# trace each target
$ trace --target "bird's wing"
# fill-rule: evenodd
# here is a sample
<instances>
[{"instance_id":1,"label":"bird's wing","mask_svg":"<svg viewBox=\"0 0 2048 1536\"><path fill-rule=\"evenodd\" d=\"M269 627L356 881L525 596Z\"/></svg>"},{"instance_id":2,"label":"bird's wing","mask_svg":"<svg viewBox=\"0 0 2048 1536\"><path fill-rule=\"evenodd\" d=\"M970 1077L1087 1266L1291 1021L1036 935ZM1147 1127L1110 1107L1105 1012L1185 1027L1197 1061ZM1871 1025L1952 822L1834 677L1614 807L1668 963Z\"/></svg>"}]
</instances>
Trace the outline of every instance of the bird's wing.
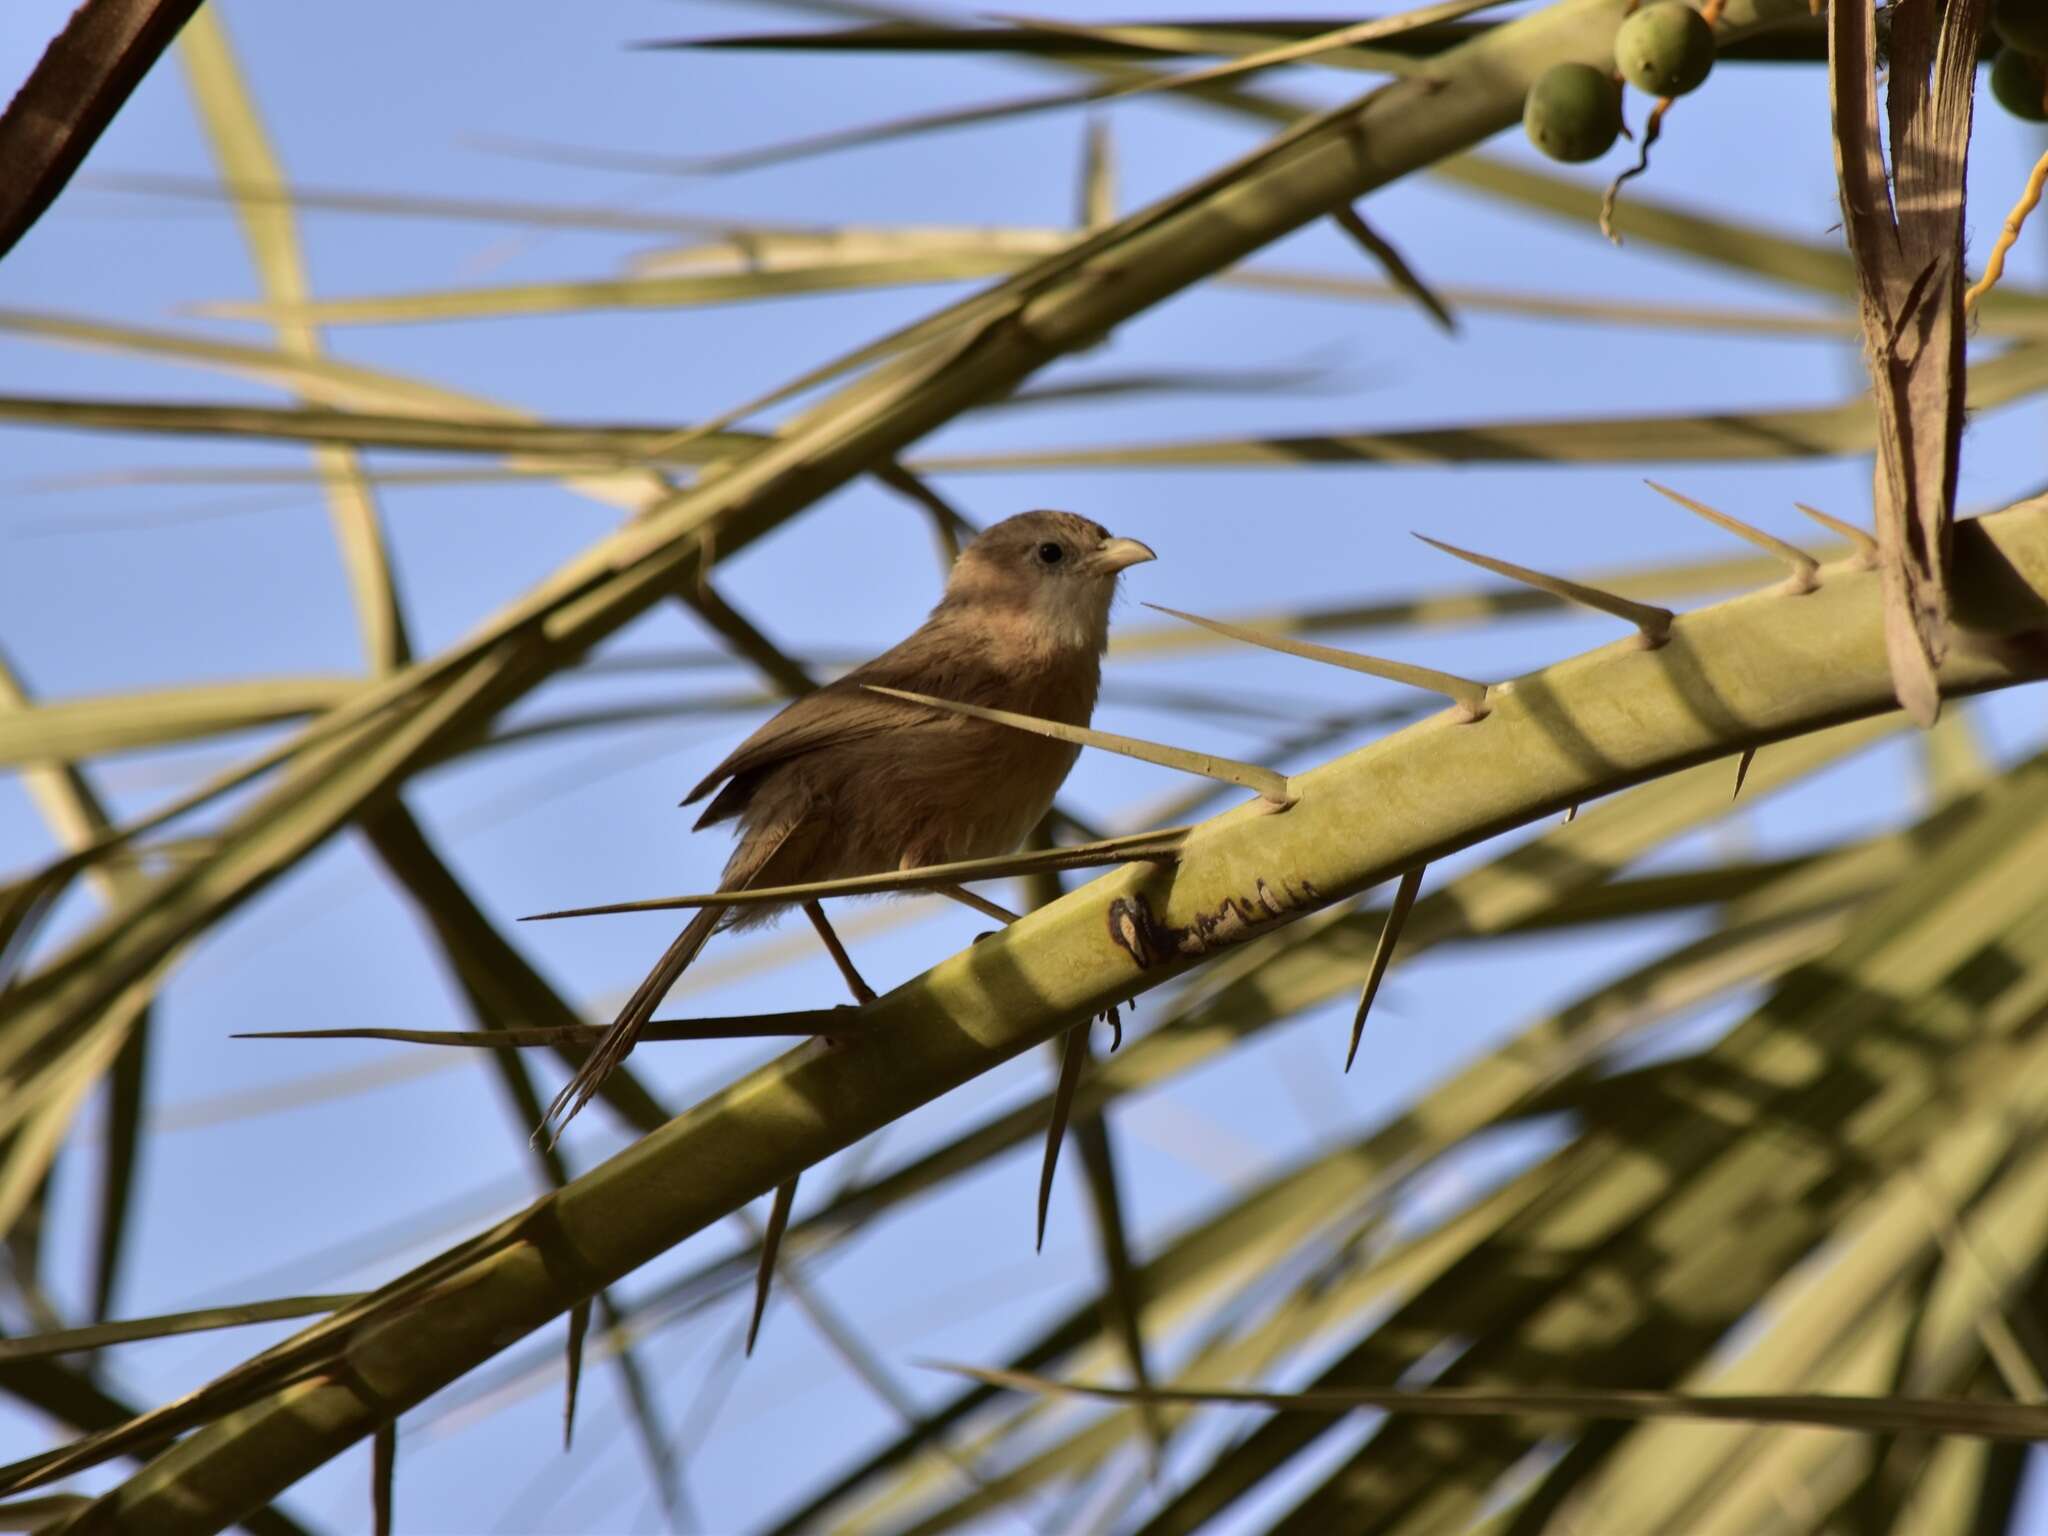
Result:
<instances>
[{"instance_id":1,"label":"bird's wing","mask_svg":"<svg viewBox=\"0 0 2048 1536\"><path fill-rule=\"evenodd\" d=\"M934 644L924 629L894 649L812 693L795 700L759 728L693 788L681 803L693 804L728 779L736 782L705 811L699 827L723 820L741 810L752 786L743 782L793 758L880 733L948 723L946 716L867 691L866 684L876 684L971 700L989 687L986 678L966 675L986 670L951 656L949 664L935 665Z\"/></svg>"},{"instance_id":2,"label":"bird's wing","mask_svg":"<svg viewBox=\"0 0 2048 1536\"><path fill-rule=\"evenodd\" d=\"M859 690L845 690L836 683L795 700L756 731L698 783L681 802L686 805L698 801L726 779L738 778L810 752L906 724L907 705Z\"/></svg>"}]
</instances>

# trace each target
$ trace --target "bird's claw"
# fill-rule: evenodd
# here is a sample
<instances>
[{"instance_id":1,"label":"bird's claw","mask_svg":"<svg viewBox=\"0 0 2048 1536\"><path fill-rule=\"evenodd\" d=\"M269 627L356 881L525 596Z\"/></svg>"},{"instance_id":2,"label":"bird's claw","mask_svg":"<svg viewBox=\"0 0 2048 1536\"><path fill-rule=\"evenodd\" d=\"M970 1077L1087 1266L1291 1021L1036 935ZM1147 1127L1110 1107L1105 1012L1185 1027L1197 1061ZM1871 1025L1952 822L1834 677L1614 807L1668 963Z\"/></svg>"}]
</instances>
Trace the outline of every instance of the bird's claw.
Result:
<instances>
[{"instance_id":1,"label":"bird's claw","mask_svg":"<svg viewBox=\"0 0 2048 1536\"><path fill-rule=\"evenodd\" d=\"M835 1034L827 1032L820 1032L812 1038L821 1042L827 1049L836 1050L848 1049L857 1044L860 1037L856 1034ZM857 1017L862 1012L863 1004L839 1004L834 1007L833 1011L853 1014Z\"/></svg>"},{"instance_id":2,"label":"bird's claw","mask_svg":"<svg viewBox=\"0 0 2048 1536\"><path fill-rule=\"evenodd\" d=\"M1102 1014L1097 1016L1101 1021L1109 1025L1113 1032L1112 1043L1110 1048L1112 1055L1120 1048L1122 1037L1122 1027L1120 1013L1117 1006L1111 1005Z\"/></svg>"}]
</instances>

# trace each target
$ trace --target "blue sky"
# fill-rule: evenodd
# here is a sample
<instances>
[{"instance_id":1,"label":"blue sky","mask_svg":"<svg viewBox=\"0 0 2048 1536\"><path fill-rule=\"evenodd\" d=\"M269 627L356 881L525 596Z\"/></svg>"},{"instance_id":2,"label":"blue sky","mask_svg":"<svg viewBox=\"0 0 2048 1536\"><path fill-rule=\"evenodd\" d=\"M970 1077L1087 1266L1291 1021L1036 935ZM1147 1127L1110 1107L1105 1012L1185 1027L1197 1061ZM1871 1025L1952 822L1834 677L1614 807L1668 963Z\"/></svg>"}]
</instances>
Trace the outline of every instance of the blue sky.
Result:
<instances>
[{"instance_id":1,"label":"blue sky","mask_svg":"<svg viewBox=\"0 0 2048 1536\"><path fill-rule=\"evenodd\" d=\"M291 178L303 186L522 199L785 222L1063 224L1073 220L1083 119L1057 113L723 178L663 179L538 163L487 147L494 136L692 156L1044 87L1048 76L991 62L635 52L641 39L804 22L790 13L695 4L281 7L217 0ZM479 1067L346 1042L274 1046L228 1040L237 1028L456 1024L462 1007L410 912L357 840L341 838L196 948L161 1009L139 1237L121 1314L374 1283L531 1194L523 1133ZM1144 367L1319 367L1320 389L1054 407L961 421L923 446L938 451L1606 413L1833 403L1862 384L1854 346L1472 317L1452 341L1408 309L1206 289L1168 303L1047 380ZM122 486L38 492L41 480L143 466L303 466L303 453L8 428L0 443L0 647L42 697L361 667L354 624L321 502L307 489ZM978 522L1037 504L1076 508L1160 552L1127 580L1130 597L1225 614L1469 586L1468 572L1407 537L1411 528L1549 569L1581 571L1734 549L1641 487L1642 467L962 474L941 485ZM1344 1022L1326 1009L1120 1110L1114 1120L1139 1244L1301 1149L1367 1125L1474 1051L1684 931L1659 921L1578 938L1441 951L1397 973L1356 1072L1334 1079ZM332 352L564 420L685 422L722 409L940 302L924 288L681 311L332 330ZM759 712L533 744L428 776L408 798L478 899L501 920L545 908L708 887L727 850L719 835L690 836L673 803ZM219 208L95 186L116 173L211 174L180 72L167 60L141 87L59 206L0 267L0 305L263 341L261 327L191 316L188 305L259 292L232 221ZM856 1242L816 1280L918 1397L944 1393L913 1357L990 1359L1094 1283L1085 1208L1063 1181L1044 1256L1030 1252L1033 1148ZM594 1374L576 1456L560 1458L553 1383L482 1412L438 1400L407 1420L400 1456L401 1529L655 1529L608 1373ZM870 653L916 624L940 580L920 514L863 481L724 567L728 596L793 652ZM1370 199L1369 216L1430 279L1596 297L1794 307L1783 293L1411 178ZM1837 217L1821 72L1726 69L1673 117L1644 190L1825 239ZM441 646L611 527L614 513L553 485L388 489L382 500L417 647ZM786 1301L691 1450L690 1493L708 1529L734 1529L783 1502L791 1464L836 1465L888 1425ZM614 274L647 238L309 213L302 226L315 291L335 295ZM1116 665L1098 725L1253 756L1275 725L1162 714L1136 696L1157 683L1236 689L1306 712L1394 700L1393 690L1259 654ZM1751 810L1670 855L1787 847L1898 815L1917 792L1903 745ZM254 383L0 334L0 393L283 402ZM1142 101L1112 113L1126 208L1181 185L1253 143L1250 130L1191 106ZM1685 490L1791 534L1795 497L1856 517L1868 506L1866 463L1659 468ZM515 940L567 994L598 1008L635 982L670 931L662 916L519 930ZM1612 636L1603 621L1567 619L1397 637L1397 655L1486 677L1507 676ZM1998 506L2042 480L2040 404L1979 420L1966 449L1964 505ZM1046 1087L1048 1063L1029 1056L910 1118L874 1154L884 1167ZM170 1397L258 1347L270 1329L127 1350L109 1376L140 1401ZM674 1425L731 1354L737 1301L645 1346ZM687 999L717 1012L837 1001L832 967L785 928L798 961L721 984L709 966ZM2042 140L1987 105L1974 152L1973 249L1983 249ZM970 938L977 921L945 910L855 941L869 979L892 985ZM94 780L122 812L140 811L225 759L211 746L112 759ZM564 679L521 713L752 687L740 672ZM1178 785L1161 771L1085 754L1065 799L1108 826ZM716 1045L641 1052L634 1064L679 1107L761 1053ZM344 1458L292 1492L289 1507L329 1531L364 1525L367 1453ZM82 1300L91 1148L61 1166L54 1291ZM66 0L17 0L0 11L0 79L19 80L70 7ZM50 846L25 793L0 777L0 868L31 863ZM1287 240L1270 262L1372 277L1346 238L1324 225ZM711 641L673 607L633 625L608 656L704 649ZM2037 741L2040 709L2030 693L1974 710L2001 754ZM578 1168L618 1146L620 1133L593 1113L566 1143ZM46 1445L42 1423L0 1411L0 1456ZM643 1277L648 1286L739 1240L728 1225ZM1301 98L1340 99L1359 82L1334 72L1286 82ZM2043 279L2043 239L2028 237L2013 276ZM1123 17L1127 7L1087 2L1061 14Z\"/></svg>"}]
</instances>

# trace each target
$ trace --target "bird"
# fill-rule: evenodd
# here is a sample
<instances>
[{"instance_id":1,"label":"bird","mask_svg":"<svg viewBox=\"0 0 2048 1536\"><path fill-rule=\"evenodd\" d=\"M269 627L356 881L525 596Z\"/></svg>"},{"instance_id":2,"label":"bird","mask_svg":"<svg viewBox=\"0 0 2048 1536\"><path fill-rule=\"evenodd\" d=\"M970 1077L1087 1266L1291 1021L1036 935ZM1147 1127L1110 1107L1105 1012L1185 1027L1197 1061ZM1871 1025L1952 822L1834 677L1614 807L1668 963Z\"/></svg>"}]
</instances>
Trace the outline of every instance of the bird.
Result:
<instances>
[{"instance_id":1,"label":"bird","mask_svg":"<svg viewBox=\"0 0 2048 1536\"><path fill-rule=\"evenodd\" d=\"M1007 854L1017 849L1044 817L1079 753L1075 745L871 692L882 687L1086 727L1096 704L1112 605L1123 571L1157 557L1150 548L1071 511L1034 510L994 523L959 551L937 604L919 629L885 653L788 704L729 754L682 799L685 806L710 798L693 831L734 821L740 832L719 884L720 892L808 883ZM798 903L703 906L676 938L548 1109L542 1128L558 1135L627 1055L658 1006L716 931L762 926ZM859 1002L873 999L815 901L801 903Z\"/></svg>"}]
</instances>

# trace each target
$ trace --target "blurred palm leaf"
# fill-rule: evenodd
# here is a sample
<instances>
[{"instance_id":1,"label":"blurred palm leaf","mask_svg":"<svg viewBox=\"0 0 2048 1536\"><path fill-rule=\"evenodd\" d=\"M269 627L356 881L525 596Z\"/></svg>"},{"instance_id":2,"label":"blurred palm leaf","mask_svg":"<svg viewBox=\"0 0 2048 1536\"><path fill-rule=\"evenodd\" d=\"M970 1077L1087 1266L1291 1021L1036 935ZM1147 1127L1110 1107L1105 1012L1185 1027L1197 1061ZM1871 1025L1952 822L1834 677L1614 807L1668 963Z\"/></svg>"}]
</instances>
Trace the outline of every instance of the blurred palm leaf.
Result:
<instances>
[{"instance_id":1,"label":"blurred palm leaf","mask_svg":"<svg viewBox=\"0 0 2048 1536\"><path fill-rule=\"evenodd\" d=\"M12 248L46 211L146 73L198 7L197 0L87 0L51 42L30 77L0 116L0 168L7 191L0 203L0 256Z\"/></svg>"},{"instance_id":2,"label":"blurred palm leaf","mask_svg":"<svg viewBox=\"0 0 2048 1536\"><path fill-rule=\"evenodd\" d=\"M1871 452L1876 431L1861 396L1836 406L1727 413L1489 422L1350 434L1330 433L1093 448L924 456L911 466L925 473L1151 467L1315 466L1336 463L1584 463L1765 461ZM2048 383L2048 348L2027 345L1975 366L1970 375L1970 399L1975 410L1986 410L2030 399Z\"/></svg>"}]
</instances>

